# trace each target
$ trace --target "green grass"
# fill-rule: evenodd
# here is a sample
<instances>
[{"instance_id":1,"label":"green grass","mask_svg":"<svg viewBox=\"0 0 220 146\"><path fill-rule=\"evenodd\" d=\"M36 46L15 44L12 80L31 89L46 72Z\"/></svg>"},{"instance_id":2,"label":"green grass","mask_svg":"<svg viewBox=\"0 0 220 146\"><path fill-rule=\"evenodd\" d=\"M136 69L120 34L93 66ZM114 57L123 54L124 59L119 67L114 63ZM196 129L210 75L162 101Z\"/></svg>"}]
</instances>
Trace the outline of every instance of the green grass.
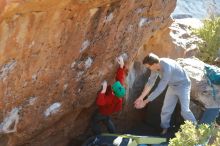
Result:
<instances>
[{"instance_id":1,"label":"green grass","mask_svg":"<svg viewBox=\"0 0 220 146\"><path fill-rule=\"evenodd\" d=\"M198 44L200 51L197 57L201 59L203 61L207 63L211 63L212 64L218 55L218 49L220 49L220 17L215 17L215 18L204 20L204 25L203 27L199 29L193 30L194 34L195 34L199 37L205 42Z\"/></svg>"}]
</instances>

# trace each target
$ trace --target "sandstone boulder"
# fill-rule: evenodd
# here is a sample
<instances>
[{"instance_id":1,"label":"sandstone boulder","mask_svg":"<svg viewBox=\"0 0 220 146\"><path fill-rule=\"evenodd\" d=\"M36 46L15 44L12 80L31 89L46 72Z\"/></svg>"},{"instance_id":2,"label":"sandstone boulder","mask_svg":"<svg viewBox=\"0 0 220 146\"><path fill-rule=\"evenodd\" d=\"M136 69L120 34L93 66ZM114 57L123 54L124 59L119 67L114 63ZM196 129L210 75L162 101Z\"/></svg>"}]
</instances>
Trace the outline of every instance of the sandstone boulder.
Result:
<instances>
[{"instance_id":1,"label":"sandstone boulder","mask_svg":"<svg viewBox=\"0 0 220 146\"><path fill-rule=\"evenodd\" d=\"M199 49L197 45L200 42L202 42L202 40L192 33L192 29L197 29L203 26L203 23L199 20L195 18L185 18L183 19L174 19L174 21L170 27L169 27L171 31L170 34L171 37L174 44L175 51L173 51L176 55L174 56L178 56L175 58L179 58L183 56L186 57L191 57L197 55L199 51Z\"/></svg>"},{"instance_id":2,"label":"sandstone boulder","mask_svg":"<svg viewBox=\"0 0 220 146\"><path fill-rule=\"evenodd\" d=\"M159 38L169 40L169 27L172 22L170 15L175 8L176 0L106 0L9 0L1 0L0 3L0 129L0 145L9 146L22 146L26 145L31 146L66 146L71 139L74 141L89 133L89 125L91 116L95 109L96 92L100 89L100 85L103 80L107 80L111 84L114 79L114 74L117 64L115 61L115 57L126 53L127 59L126 63L129 69L135 58L141 60L150 51L159 52L161 56L167 56L171 48L165 46L172 46L170 41L163 47ZM116 124L120 126L119 131L127 128L134 123L130 120L128 116L122 114L113 118ZM128 78L127 85L131 82Z\"/></svg>"},{"instance_id":3,"label":"sandstone boulder","mask_svg":"<svg viewBox=\"0 0 220 146\"><path fill-rule=\"evenodd\" d=\"M204 68L205 63L200 60L197 58L194 57L192 58L178 59L178 62L182 65L189 75L192 82L191 96L193 100L197 101L203 106L206 108L209 108L220 107L220 86L218 85L212 84L214 88L214 92L216 92L216 96L213 95L213 89L209 83L207 77L205 73Z\"/></svg>"}]
</instances>

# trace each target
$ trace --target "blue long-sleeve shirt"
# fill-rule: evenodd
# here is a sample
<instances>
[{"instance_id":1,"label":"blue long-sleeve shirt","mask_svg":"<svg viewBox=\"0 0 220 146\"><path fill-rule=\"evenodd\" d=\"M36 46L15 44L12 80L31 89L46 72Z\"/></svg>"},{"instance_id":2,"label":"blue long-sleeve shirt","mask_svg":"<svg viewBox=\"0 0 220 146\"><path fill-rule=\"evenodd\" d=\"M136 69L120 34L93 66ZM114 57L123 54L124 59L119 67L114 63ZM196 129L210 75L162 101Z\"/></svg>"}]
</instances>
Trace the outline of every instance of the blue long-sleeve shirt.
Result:
<instances>
[{"instance_id":1,"label":"blue long-sleeve shirt","mask_svg":"<svg viewBox=\"0 0 220 146\"><path fill-rule=\"evenodd\" d=\"M151 74L148 80L147 85L148 87L152 88L155 82L158 75L160 75L161 79L156 89L148 96L148 100L151 101L158 97L164 90L168 84L168 86L177 86L186 82L190 82L190 80L185 71L176 61L168 58L160 58L160 62L159 63L161 68L159 72L151 72Z\"/></svg>"}]
</instances>

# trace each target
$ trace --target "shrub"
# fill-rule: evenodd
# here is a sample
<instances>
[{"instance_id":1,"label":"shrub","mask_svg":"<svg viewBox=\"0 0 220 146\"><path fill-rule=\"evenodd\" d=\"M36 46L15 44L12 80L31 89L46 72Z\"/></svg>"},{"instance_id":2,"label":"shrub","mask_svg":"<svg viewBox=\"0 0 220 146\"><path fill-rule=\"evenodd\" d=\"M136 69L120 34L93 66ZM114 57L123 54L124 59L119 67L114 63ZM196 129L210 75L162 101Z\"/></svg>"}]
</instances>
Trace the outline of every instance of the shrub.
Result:
<instances>
[{"instance_id":1,"label":"shrub","mask_svg":"<svg viewBox=\"0 0 220 146\"><path fill-rule=\"evenodd\" d=\"M198 44L200 51L199 55L198 53L198 58L199 58L203 61L209 63L213 63L213 62L218 56L218 50L220 47L220 17L215 17L211 19L204 20L204 25L203 27L199 29L193 30L194 34L195 34L202 39L205 42Z\"/></svg>"},{"instance_id":2,"label":"shrub","mask_svg":"<svg viewBox=\"0 0 220 146\"><path fill-rule=\"evenodd\" d=\"M206 145L206 144L210 138L213 133L213 131L214 127L206 124L202 124L197 127L191 122L189 121L185 121L185 124L181 125L180 130L174 135L177 137L175 137L169 141L169 146L191 146L202 145Z\"/></svg>"},{"instance_id":3,"label":"shrub","mask_svg":"<svg viewBox=\"0 0 220 146\"><path fill-rule=\"evenodd\" d=\"M215 139L213 143L214 144L208 145L211 146L220 146L220 133L219 128L216 132Z\"/></svg>"}]
</instances>

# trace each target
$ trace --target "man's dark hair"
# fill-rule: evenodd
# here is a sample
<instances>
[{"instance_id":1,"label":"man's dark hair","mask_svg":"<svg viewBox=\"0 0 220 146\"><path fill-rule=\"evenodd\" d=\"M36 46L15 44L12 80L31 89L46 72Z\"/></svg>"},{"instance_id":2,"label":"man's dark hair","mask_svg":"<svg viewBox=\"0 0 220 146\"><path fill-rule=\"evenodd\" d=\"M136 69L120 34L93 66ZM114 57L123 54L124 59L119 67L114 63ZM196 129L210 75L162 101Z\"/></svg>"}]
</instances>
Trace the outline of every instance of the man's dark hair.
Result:
<instances>
[{"instance_id":1,"label":"man's dark hair","mask_svg":"<svg viewBox=\"0 0 220 146\"><path fill-rule=\"evenodd\" d=\"M156 55L152 53L150 53L144 58L143 63L143 64L147 64L152 65L156 63L159 63L159 57Z\"/></svg>"}]
</instances>

